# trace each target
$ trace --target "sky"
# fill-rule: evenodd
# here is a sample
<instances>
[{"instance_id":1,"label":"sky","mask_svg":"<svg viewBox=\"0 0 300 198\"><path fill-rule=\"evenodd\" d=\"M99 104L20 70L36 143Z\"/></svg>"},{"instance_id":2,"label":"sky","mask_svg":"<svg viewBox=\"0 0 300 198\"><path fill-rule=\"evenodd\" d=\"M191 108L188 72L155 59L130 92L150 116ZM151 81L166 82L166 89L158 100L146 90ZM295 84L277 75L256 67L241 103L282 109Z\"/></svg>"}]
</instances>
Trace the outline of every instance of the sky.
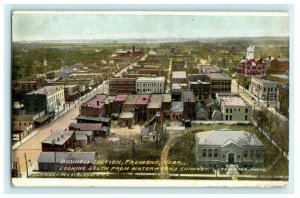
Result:
<instances>
[{"instance_id":1,"label":"sky","mask_svg":"<svg viewBox=\"0 0 300 198\"><path fill-rule=\"evenodd\" d=\"M185 38L228 37L256 37L289 36L289 18L287 13L258 13L210 12L154 12L150 13L140 12L78 12L65 11L53 12L46 11L44 12L17 11L12 13L12 35L13 41L28 41L51 40L64 40L81 39L85 40L94 39L110 39L114 40L125 39L159 39L174 38L178 39Z\"/></svg>"}]
</instances>

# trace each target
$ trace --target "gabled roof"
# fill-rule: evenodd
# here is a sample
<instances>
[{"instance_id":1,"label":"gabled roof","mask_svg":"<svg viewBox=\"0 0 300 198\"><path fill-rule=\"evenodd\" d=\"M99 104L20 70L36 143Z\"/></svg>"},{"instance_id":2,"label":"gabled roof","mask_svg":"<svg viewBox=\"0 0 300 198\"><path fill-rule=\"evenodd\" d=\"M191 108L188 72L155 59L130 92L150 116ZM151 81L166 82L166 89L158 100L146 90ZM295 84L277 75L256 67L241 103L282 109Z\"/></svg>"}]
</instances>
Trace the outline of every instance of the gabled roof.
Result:
<instances>
[{"instance_id":1,"label":"gabled roof","mask_svg":"<svg viewBox=\"0 0 300 198\"><path fill-rule=\"evenodd\" d=\"M196 133L195 137L196 137L198 147L200 145L211 145L222 146L227 144L229 140L241 146L263 146L263 145L259 139L257 138L255 134L249 132L243 131L220 130L219 130L211 130L213 131L200 132Z\"/></svg>"},{"instance_id":2,"label":"gabled roof","mask_svg":"<svg viewBox=\"0 0 300 198\"><path fill-rule=\"evenodd\" d=\"M234 144L240 147L242 147L242 146L231 139L227 140L221 147L224 147L231 144Z\"/></svg>"}]
</instances>

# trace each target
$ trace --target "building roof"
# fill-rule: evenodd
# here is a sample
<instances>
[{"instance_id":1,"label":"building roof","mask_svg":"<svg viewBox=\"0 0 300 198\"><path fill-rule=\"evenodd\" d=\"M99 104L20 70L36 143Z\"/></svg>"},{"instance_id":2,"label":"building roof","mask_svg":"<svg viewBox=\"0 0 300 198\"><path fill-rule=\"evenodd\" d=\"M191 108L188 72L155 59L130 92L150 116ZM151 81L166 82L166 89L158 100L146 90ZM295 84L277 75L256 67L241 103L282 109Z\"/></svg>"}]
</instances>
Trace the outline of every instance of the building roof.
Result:
<instances>
[{"instance_id":1,"label":"building roof","mask_svg":"<svg viewBox=\"0 0 300 198\"><path fill-rule=\"evenodd\" d=\"M103 103L104 99L108 96L106 95L99 94L97 95L93 98L84 104L84 106L99 108L100 108L105 104Z\"/></svg>"},{"instance_id":2,"label":"building roof","mask_svg":"<svg viewBox=\"0 0 300 198\"><path fill-rule=\"evenodd\" d=\"M69 140L74 133L74 131L58 131L60 132L55 132L53 133L44 140L43 139L42 144L52 144L54 143L56 145L62 145L68 140Z\"/></svg>"},{"instance_id":3,"label":"building roof","mask_svg":"<svg viewBox=\"0 0 300 198\"><path fill-rule=\"evenodd\" d=\"M185 78L187 77L186 72L187 71L173 71L172 74L172 78L182 78L180 79Z\"/></svg>"},{"instance_id":4,"label":"building roof","mask_svg":"<svg viewBox=\"0 0 300 198\"><path fill-rule=\"evenodd\" d=\"M37 161L39 162L37 163L61 163L64 161L68 160L72 160L72 162L76 164L80 164L84 163L85 164L94 162L96 159L96 153L94 152L41 152ZM71 164L73 163L68 162Z\"/></svg>"},{"instance_id":5,"label":"building roof","mask_svg":"<svg viewBox=\"0 0 300 198\"><path fill-rule=\"evenodd\" d=\"M150 95L148 94L144 94L142 95L137 95L139 96L137 102L136 100L136 104L141 105L145 105L149 103Z\"/></svg>"},{"instance_id":6,"label":"building roof","mask_svg":"<svg viewBox=\"0 0 300 198\"><path fill-rule=\"evenodd\" d=\"M171 102L171 98L172 100L171 95L172 94L163 94L162 97L162 102Z\"/></svg>"},{"instance_id":7,"label":"building roof","mask_svg":"<svg viewBox=\"0 0 300 198\"><path fill-rule=\"evenodd\" d=\"M100 131L102 128L102 123L71 123L69 126L69 128L71 128L82 131Z\"/></svg>"},{"instance_id":8,"label":"building roof","mask_svg":"<svg viewBox=\"0 0 300 198\"><path fill-rule=\"evenodd\" d=\"M288 62L290 60L287 58L274 58L274 60L277 60L281 62Z\"/></svg>"},{"instance_id":9,"label":"building roof","mask_svg":"<svg viewBox=\"0 0 300 198\"><path fill-rule=\"evenodd\" d=\"M289 86L285 84L279 83L277 84L278 88L280 88L284 89L288 91L289 90Z\"/></svg>"},{"instance_id":10,"label":"building roof","mask_svg":"<svg viewBox=\"0 0 300 198\"><path fill-rule=\"evenodd\" d=\"M79 86L76 84L67 84L69 85L64 85L64 88L71 88Z\"/></svg>"},{"instance_id":11,"label":"building roof","mask_svg":"<svg viewBox=\"0 0 300 198\"><path fill-rule=\"evenodd\" d=\"M196 102L196 101L193 91L183 91L182 94L182 101L185 102Z\"/></svg>"},{"instance_id":12,"label":"building roof","mask_svg":"<svg viewBox=\"0 0 300 198\"><path fill-rule=\"evenodd\" d=\"M171 111L173 112L182 113L183 111L183 105L182 101L172 101L171 104Z\"/></svg>"},{"instance_id":13,"label":"building roof","mask_svg":"<svg viewBox=\"0 0 300 198\"><path fill-rule=\"evenodd\" d=\"M106 104L107 104L114 101L116 97L117 96L108 96L102 101Z\"/></svg>"},{"instance_id":14,"label":"building roof","mask_svg":"<svg viewBox=\"0 0 300 198\"><path fill-rule=\"evenodd\" d=\"M275 84L273 85L277 84L277 82L264 79L258 78L254 78L254 76L251 80L251 81L255 81L263 84Z\"/></svg>"},{"instance_id":15,"label":"building roof","mask_svg":"<svg viewBox=\"0 0 300 198\"><path fill-rule=\"evenodd\" d=\"M37 90L26 94L27 95L37 94L40 95L49 95L58 91L62 90L63 88L63 86L45 86Z\"/></svg>"},{"instance_id":16,"label":"building roof","mask_svg":"<svg viewBox=\"0 0 300 198\"><path fill-rule=\"evenodd\" d=\"M124 104L136 104L137 101L139 97L139 95L128 95L128 96L124 102Z\"/></svg>"},{"instance_id":17,"label":"building roof","mask_svg":"<svg viewBox=\"0 0 300 198\"><path fill-rule=\"evenodd\" d=\"M11 120L16 121L33 121L35 115L25 114L22 114L18 115L13 115L13 119Z\"/></svg>"},{"instance_id":18,"label":"building roof","mask_svg":"<svg viewBox=\"0 0 300 198\"><path fill-rule=\"evenodd\" d=\"M236 95L229 94L227 95L218 95L218 97L220 100L221 104L223 104L227 106L249 106L241 97Z\"/></svg>"},{"instance_id":19,"label":"building roof","mask_svg":"<svg viewBox=\"0 0 300 198\"><path fill-rule=\"evenodd\" d=\"M232 79L228 76L222 73L208 73L210 74L206 74L211 78L209 79L222 80L230 80Z\"/></svg>"},{"instance_id":20,"label":"building roof","mask_svg":"<svg viewBox=\"0 0 300 198\"><path fill-rule=\"evenodd\" d=\"M181 85L177 83L172 83L171 89L173 90L178 89L180 90L181 89Z\"/></svg>"},{"instance_id":21,"label":"building roof","mask_svg":"<svg viewBox=\"0 0 300 198\"><path fill-rule=\"evenodd\" d=\"M161 108L162 106L162 100L163 100L162 98L162 94L152 94L150 98L150 101L147 107L148 108Z\"/></svg>"},{"instance_id":22,"label":"building roof","mask_svg":"<svg viewBox=\"0 0 300 198\"><path fill-rule=\"evenodd\" d=\"M85 120L95 121L102 122L109 122L110 120L110 118L106 117L100 117L88 116L84 115L80 115L76 118L78 119Z\"/></svg>"},{"instance_id":23,"label":"building roof","mask_svg":"<svg viewBox=\"0 0 300 198\"><path fill-rule=\"evenodd\" d=\"M165 77L138 77L136 81L137 82L164 82L165 81Z\"/></svg>"},{"instance_id":24,"label":"building roof","mask_svg":"<svg viewBox=\"0 0 300 198\"><path fill-rule=\"evenodd\" d=\"M87 141L87 136L84 134L77 134L76 132L75 137L75 139L78 140L83 140Z\"/></svg>"},{"instance_id":25,"label":"building roof","mask_svg":"<svg viewBox=\"0 0 300 198\"><path fill-rule=\"evenodd\" d=\"M209 145L226 146L228 142L232 142L238 145L243 146L263 146L263 145L259 139L258 139L254 133L252 133L244 131L240 131L222 130L211 130L213 131L200 132L196 133L197 145Z\"/></svg>"},{"instance_id":26,"label":"building roof","mask_svg":"<svg viewBox=\"0 0 300 198\"><path fill-rule=\"evenodd\" d=\"M130 119L134 117L134 112L125 112L123 110L119 117L121 119Z\"/></svg>"},{"instance_id":27,"label":"building roof","mask_svg":"<svg viewBox=\"0 0 300 198\"><path fill-rule=\"evenodd\" d=\"M205 82L206 80L207 75L205 74L188 74L188 81L195 82L199 81L200 79L201 82Z\"/></svg>"},{"instance_id":28,"label":"building roof","mask_svg":"<svg viewBox=\"0 0 300 198\"><path fill-rule=\"evenodd\" d=\"M90 136L93 134L93 131L75 131L75 134L78 135L84 135L87 136L85 135Z\"/></svg>"},{"instance_id":29,"label":"building roof","mask_svg":"<svg viewBox=\"0 0 300 198\"><path fill-rule=\"evenodd\" d=\"M127 81L135 82L136 80L136 78L111 78L110 77L109 82L125 82L123 81L129 82Z\"/></svg>"},{"instance_id":30,"label":"building roof","mask_svg":"<svg viewBox=\"0 0 300 198\"><path fill-rule=\"evenodd\" d=\"M125 101L128 96L128 94L120 94L116 96L114 100L115 101L120 102Z\"/></svg>"}]
</instances>

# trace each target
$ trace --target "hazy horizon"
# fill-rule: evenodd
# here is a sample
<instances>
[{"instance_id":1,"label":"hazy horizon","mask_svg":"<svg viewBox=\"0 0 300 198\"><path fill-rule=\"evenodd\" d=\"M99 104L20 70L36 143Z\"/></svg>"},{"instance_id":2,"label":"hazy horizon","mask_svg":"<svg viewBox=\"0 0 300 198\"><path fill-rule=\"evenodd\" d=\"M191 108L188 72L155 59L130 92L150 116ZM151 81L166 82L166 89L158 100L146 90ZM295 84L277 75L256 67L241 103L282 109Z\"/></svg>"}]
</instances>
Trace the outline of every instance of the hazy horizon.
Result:
<instances>
[{"instance_id":1,"label":"hazy horizon","mask_svg":"<svg viewBox=\"0 0 300 198\"><path fill-rule=\"evenodd\" d=\"M12 40L15 42L53 41L76 40L124 40L137 39L150 40L173 39L178 41L186 39L217 38L261 37L289 37L289 18L287 13L275 13L271 12L255 13L215 12L196 12L195 14L187 12L183 13L177 12L166 14L162 11L161 14L152 13L145 15L141 11L139 15L135 12L130 12L123 14L119 12L115 12L115 14L102 12L70 12L66 11L60 12L38 11L40 12L26 11L17 11L12 13Z\"/></svg>"}]
</instances>

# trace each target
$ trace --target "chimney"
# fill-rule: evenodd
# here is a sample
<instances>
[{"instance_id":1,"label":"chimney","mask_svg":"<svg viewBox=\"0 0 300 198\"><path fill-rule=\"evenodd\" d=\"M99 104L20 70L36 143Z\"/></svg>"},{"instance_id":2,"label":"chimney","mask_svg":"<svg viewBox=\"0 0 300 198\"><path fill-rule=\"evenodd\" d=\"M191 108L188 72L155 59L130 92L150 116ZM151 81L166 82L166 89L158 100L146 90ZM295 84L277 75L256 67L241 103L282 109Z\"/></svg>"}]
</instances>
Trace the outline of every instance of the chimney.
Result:
<instances>
[{"instance_id":1,"label":"chimney","mask_svg":"<svg viewBox=\"0 0 300 198\"><path fill-rule=\"evenodd\" d=\"M243 59L245 59L245 56L243 56Z\"/></svg>"},{"instance_id":2,"label":"chimney","mask_svg":"<svg viewBox=\"0 0 300 198\"><path fill-rule=\"evenodd\" d=\"M269 56L269 60L271 60L271 56Z\"/></svg>"},{"instance_id":3,"label":"chimney","mask_svg":"<svg viewBox=\"0 0 300 198\"><path fill-rule=\"evenodd\" d=\"M58 136L57 141L59 141L59 137Z\"/></svg>"},{"instance_id":4,"label":"chimney","mask_svg":"<svg viewBox=\"0 0 300 198\"><path fill-rule=\"evenodd\" d=\"M260 60L261 61L264 59L261 57Z\"/></svg>"},{"instance_id":5,"label":"chimney","mask_svg":"<svg viewBox=\"0 0 300 198\"><path fill-rule=\"evenodd\" d=\"M135 46L133 44L132 49L132 51L135 52Z\"/></svg>"}]
</instances>

